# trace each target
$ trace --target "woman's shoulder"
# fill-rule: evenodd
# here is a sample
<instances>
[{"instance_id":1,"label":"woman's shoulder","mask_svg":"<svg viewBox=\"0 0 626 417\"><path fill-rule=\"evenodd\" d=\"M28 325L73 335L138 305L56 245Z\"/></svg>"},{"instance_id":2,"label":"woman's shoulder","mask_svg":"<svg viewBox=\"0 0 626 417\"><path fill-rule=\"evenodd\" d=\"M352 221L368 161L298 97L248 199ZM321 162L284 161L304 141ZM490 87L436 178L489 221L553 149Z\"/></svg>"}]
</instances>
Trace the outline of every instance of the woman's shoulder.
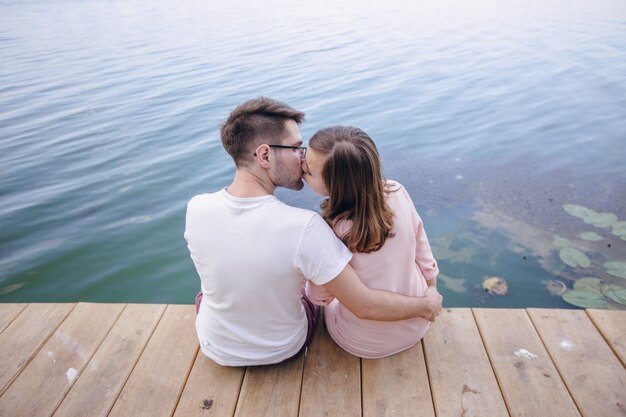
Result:
<instances>
[{"instance_id":1,"label":"woman's shoulder","mask_svg":"<svg viewBox=\"0 0 626 417\"><path fill-rule=\"evenodd\" d=\"M395 180L390 180L388 179L384 181L384 187L387 192L393 192L402 190L405 191L405 187L402 184Z\"/></svg>"},{"instance_id":2,"label":"woman's shoulder","mask_svg":"<svg viewBox=\"0 0 626 417\"><path fill-rule=\"evenodd\" d=\"M411 197L406 189L402 184L397 181L393 180L386 180L385 187L387 195L387 200L391 205L393 201L398 203L396 204L404 204L409 202L413 203L412 197Z\"/></svg>"},{"instance_id":3,"label":"woman's shoulder","mask_svg":"<svg viewBox=\"0 0 626 417\"><path fill-rule=\"evenodd\" d=\"M351 231L353 222L350 220L345 219L339 221L333 226L333 230L338 237L341 238Z\"/></svg>"}]
</instances>

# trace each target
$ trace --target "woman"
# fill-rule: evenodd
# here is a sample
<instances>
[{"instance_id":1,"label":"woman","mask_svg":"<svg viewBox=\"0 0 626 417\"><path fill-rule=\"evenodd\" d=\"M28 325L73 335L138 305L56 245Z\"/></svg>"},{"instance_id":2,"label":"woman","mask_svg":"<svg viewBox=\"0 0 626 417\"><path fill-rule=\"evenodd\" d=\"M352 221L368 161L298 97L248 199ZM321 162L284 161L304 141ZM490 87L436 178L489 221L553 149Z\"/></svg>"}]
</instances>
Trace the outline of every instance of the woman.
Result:
<instances>
[{"instance_id":1,"label":"woman","mask_svg":"<svg viewBox=\"0 0 626 417\"><path fill-rule=\"evenodd\" d=\"M321 205L323 217L339 237L354 254L350 263L367 287L414 296L423 296L428 291L436 291L437 264L432 254L422 222L405 188L399 183L383 179L379 155L372 139L362 129L346 126L334 126L317 131L311 138L303 167L305 180L315 193L328 197ZM320 286L307 282L307 294L314 303L325 306L324 315L328 332L338 345L350 353L363 358L378 358L391 355L414 346L425 334L429 324L428 320L417 318L394 322L382 322L359 319Z\"/></svg>"}]
</instances>

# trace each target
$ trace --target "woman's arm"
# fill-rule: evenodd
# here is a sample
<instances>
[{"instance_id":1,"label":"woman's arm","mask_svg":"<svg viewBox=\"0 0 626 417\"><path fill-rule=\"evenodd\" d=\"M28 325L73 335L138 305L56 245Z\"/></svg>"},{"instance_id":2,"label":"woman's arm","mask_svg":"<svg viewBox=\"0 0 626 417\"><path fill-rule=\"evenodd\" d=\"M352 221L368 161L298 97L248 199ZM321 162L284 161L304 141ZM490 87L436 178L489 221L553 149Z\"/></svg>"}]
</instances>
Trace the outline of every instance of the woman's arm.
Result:
<instances>
[{"instance_id":1,"label":"woman's arm","mask_svg":"<svg viewBox=\"0 0 626 417\"><path fill-rule=\"evenodd\" d=\"M439 270L437 263L434 257L425 232L422 221L417 212L415 212L418 222L415 238L416 240L416 246L415 261L425 279L427 280L429 286L436 285L436 280Z\"/></svg>"},{"instance_id":2,"label":"woman's arm","mask_svg":"<svg viewBox=\"0 0 626 417\"><path fill-rule=\"evenodd\" d=\"M416 242L415 261L417 266L426 280L429 286L436 286L437 281L436 279L439 272L438 266L431 249L424 227L423 222L416 209L410 196L404 187L401 187L400 193L401 192L410 211L412 224Z\"/></svg>"}]
</instances>

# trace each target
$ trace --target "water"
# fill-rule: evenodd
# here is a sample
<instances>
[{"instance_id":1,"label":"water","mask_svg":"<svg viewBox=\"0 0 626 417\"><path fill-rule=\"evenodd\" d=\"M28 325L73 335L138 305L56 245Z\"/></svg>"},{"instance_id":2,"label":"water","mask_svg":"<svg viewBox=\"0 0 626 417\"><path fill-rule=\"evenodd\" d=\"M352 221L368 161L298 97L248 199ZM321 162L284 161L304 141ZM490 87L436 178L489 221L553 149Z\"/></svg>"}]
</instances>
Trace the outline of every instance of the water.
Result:
<instances>
[{"instance_id":1,"label":"water","mask_svg":"<svg viewBox=\"0 0 626 417\"><path fill-rule=\"evenodd\" d=\"M570 288L577 277L594 276L624 286L624 280L607 274L601 264L608 260L626 260L626 241L564 213L562 204L576 203L626 219L626 4L622 1L525 1L363 2L342 0L316 2L270 1L101 2L103 1L0 1L0 302L55 302L78 301L191 303L199 283L183 239L185 202L195 194L214 191L228 184L234 168L221 146L217 128L232 106L262 94L283 100L307 113L303 137L329 124L352 124L367 130L379 146L387 176L406 184L423 219L442 272L440 286L447 306L569 307L546 287L556 280ZM558 234L571 239L592 258L591 268L570 268L561 262L551 240ZM288 203L314 209L320 201L307 190L298 193L282 190L277 194ZM489 276L505 277L510 289L506 296L487 295L479 286ZM578 233L592 230L603 235L601 243L579 241Z\"/></svg>"}]
</instances>

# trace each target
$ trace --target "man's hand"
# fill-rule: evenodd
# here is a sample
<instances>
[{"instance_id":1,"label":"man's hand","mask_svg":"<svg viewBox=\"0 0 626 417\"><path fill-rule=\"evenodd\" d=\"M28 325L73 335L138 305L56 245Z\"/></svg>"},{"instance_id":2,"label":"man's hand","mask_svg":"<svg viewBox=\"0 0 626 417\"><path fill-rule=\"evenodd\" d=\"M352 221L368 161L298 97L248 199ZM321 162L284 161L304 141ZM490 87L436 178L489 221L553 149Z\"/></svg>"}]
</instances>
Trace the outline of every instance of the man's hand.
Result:
<instances>
[{"instance_id":1,"label":"man's hand","mask_svg":"<svg viewBox=\"0 0 626 417\"><path fill-rule=\"evenodd\" d=\"M423 300L424 300L422 317L430 321L434 321L437 315L441 312L442 306L442 302L443 298L434 286L429 286L425 292Z\"/></svg>"}]
</instances>

